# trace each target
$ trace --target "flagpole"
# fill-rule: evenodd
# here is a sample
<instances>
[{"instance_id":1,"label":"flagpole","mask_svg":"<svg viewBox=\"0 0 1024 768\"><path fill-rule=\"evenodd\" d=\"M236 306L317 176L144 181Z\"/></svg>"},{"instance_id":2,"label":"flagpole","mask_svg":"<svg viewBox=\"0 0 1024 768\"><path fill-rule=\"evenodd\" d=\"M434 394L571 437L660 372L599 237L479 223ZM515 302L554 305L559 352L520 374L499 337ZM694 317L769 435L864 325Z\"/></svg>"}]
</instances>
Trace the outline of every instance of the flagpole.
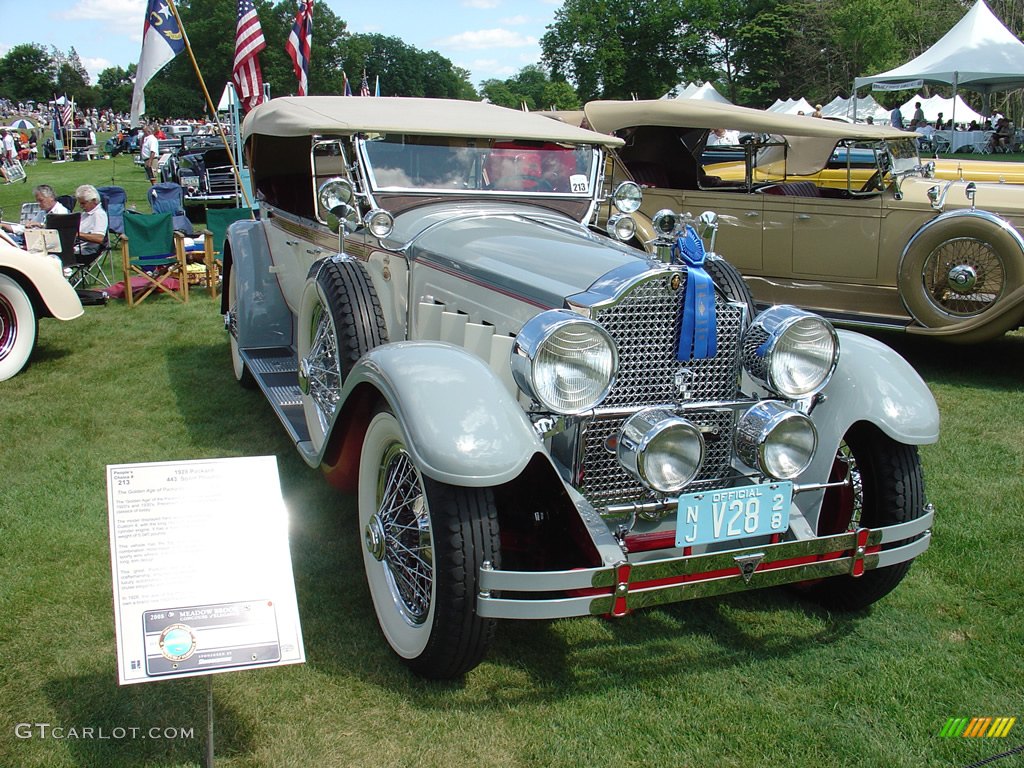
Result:
<instances>
[{"instance_id":1,"label":"flagpole","mask_svg":"<svg viewBox=\"0 0 1024 768\"><path fill-rule=\"evenodd\" d=\"M241 174L218 116L216 108L213 103L190 44L187 33L183 25L173 0L167 0L169 7L177 22L182 35L185 48L191 61L200 84L209 109L218 131L224 143L230 163L238 181L238 185L248 208L252 209L252 202L245 187L241 182Z\"/></svg>"}]
</instances>

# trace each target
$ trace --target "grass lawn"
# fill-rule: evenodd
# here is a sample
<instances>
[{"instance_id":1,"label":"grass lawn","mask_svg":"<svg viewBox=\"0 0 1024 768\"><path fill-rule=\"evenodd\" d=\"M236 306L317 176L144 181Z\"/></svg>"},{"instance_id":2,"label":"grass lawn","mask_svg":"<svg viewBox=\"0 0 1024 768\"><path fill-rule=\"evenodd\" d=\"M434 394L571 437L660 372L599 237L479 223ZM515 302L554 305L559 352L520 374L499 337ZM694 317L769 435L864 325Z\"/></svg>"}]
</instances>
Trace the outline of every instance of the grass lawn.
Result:
<instances>
[{"instance_id":1,"label":"grass lawn","mask_svg":"<svg viewBox=\"0 0 1024 768\"><path fill-rule=\"evenodd\" d=\"M127 191L129 207L135 206L141 212L151 212L146 195L150 185L143 168L134 163L133 156L122 154L112 158L87 161L57 162L41 159L35 165L26 165L27 181L0 185L0 208L3 212L3 220L17 221L21 203L34 201L32 189L39 184L50 184L58 195L73 195L78 185L91 184L98 187L110 185L123 187ZM101 148L109 134L99 134L98 143Z\"/></svg>"},{"instance_id":2,"label":"grass lawn","mask_svg":"<svg viewBox=\"0 0 1024 768\"><path fill-rule=\"evenodd\" d=\"M457 683L424 682L405 671L384 645L364 582L353 498L336 492L301 460L264 399L233 380L219 305L197 290L187 306L159 296L130 311L120 300L71 322L42 321L36 355L23 373L1 384L0 613L0 765L23 768L201 766L205 747L206 683L199 678L117 686L105 484L106 464L250 455L276 455L291 523L291 549L307 659L304 665L217 675L213 680L217 766L357 766L561 768L693 768L842 766L904 768L966 766L1024 742L1024 556L1024 397L1024 332L984 346L961 348L900 336L883 336L919 369L939 402L943 423L940 443L922 449L927 493L938 510L933 543L898 589L867 612L833 615L782 590L762 591L653 609L612 622L597 618L500 623L497 643L483 664ZM1020 719L1006 739L938 737L948 717L1014 716ZM177 729L185 738L109 738L118 729ZM33 723L77 732L92 728L94 738L54 738ZM996 763L999 768L1024 765L1019 754Z\"/></svg>"}]
</instances>

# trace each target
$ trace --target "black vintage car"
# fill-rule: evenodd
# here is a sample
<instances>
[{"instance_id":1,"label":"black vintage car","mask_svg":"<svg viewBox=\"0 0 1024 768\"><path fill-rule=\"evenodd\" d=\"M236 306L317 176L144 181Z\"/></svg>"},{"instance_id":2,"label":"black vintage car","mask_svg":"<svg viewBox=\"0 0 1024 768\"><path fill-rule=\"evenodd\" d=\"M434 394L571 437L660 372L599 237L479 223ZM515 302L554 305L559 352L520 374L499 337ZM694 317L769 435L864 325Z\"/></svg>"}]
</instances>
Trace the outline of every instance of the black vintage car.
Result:
<instances>
[{"instance_id":1,"label":"black vintage car","mask_svg":"<svg viewBox=\"0 0 1024 768\"><path fill-rule=\"evenodd\" d=\"M182 185L186 205L237 205L239 190L227 150L222 139L217 136L194 136L181 139L181 148L161 163L161 177L163 181L172 181Z\"/></svg>"}]
</instances>

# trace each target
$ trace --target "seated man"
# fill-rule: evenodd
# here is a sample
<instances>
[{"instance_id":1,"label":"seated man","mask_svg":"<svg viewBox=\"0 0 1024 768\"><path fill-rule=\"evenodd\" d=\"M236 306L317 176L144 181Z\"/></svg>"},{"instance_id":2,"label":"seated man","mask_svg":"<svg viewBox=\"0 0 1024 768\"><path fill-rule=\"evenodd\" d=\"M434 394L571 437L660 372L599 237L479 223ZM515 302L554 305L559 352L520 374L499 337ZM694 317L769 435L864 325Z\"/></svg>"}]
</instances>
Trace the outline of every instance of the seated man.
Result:
<instances>
[{"instance_id":1,"label":"seated man","mask_svg":"<svg viewBox=\"0 0 1024 768\"><path fill-rule=\"evenodd\" d=\"M108 224L108 217L101 204L100 196L96 188L92 185L80 185L76 191L76 198L82 210L79 228L78 243L75 248L76 253L87 256L94 256L99 253L107 236Z\"/></svg>"},{"instance_id":2,"label":"seated man","mask_svg":"<svg viewBox=\"0 0 1024 768\"><path fill-rule=\"evenodd\" d=\"M35 199L39 206L39 211L28 221L23 224L24 228L44 228L47 215L51 213L56 214L65 214L70 213L57 199L53 189L50 185L42 184L35 187L33 191ZM12 234L14 240L18 243L20 247L24 247L24 237L18 226L3 221L2 228Z\"/></svg>"}]
</instances>

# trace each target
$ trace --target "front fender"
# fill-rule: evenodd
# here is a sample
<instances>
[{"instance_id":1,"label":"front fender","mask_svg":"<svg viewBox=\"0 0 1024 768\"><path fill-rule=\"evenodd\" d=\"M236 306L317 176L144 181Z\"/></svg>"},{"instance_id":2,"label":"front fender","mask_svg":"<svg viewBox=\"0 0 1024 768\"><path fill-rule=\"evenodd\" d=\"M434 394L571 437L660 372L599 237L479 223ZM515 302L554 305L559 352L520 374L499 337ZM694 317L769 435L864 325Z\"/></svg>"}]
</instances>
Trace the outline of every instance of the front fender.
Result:
<instances>
[{"instance_id":1,"label":"front fender","mask_svg":"<svg viewBox=\"0 0 1024 768\"><path fill-rule=\"evenodd\" d=\"M511 481L521 474L534 454L544 450L523 410L501 381L481 359L462 348L439 342L398 342L370 350L360 359L345 382L343 397L365 384L370 384L380 392L394 411L406 438L406 445L417 467L430 478L453 485L480 487L492 486Z\"/></svg>"},{"instance_id":2,"label":"front fender","mask_svg":"<svg viewBox=\"0 0 1024 768\"><path fill-rule=\"evenodd\" d=\"M879 341L852 331L838 330L840 341L840 359L833 377L823 391L826 399L813 410L813 417L821 438L825 438L825 445L837 445L852 424L862 421L870 422L895 441L916 446L937 442L939 434L939 415L937 405L929 389L913 367L895 351Z\"/></svg>"},{"instance_id":3,"label":"front fender","mask_svg":"<svg viewBox=\"0 0 1024 768\"><path fill-rule=\"evenodd\" d=\"M227 229L224 250L224 288L221 299L221 313L228 312L228 282L235 279L237 288L236 324L239 347L246 349L260 347L287 347L293 343L293 317L284 299L280 286L272 269L272 260L269 245L261 222L254 220L243 220L232 223Z\"/></svg>"},{"instance_id":4,"label":"front fender","mask_svg":"<svg viewBox=\"0 0 1024 768\"><path fill-rule=\"evenodd\" d=\"M64 276L60 259L43 254L28 252L0 240L0 271L10 275L20 283L31 296L34 292L33 301L38 297L37 313L67 321L81 316L84 312L77 293Z\"/></svg>"},{"instance_id":5,"label":"front fender","mask_svg":"<svg viewBox=\"0 0 1024 768\"><path fill-rule=\"evenodd\" d=\"M813 409L812 415L818 434L818 448L810 465L798 479L799 484L823 483L829 480L840 444L852 425L859 422L870 422L893 440L903 444L920 445L937 442L939 434L939 415L937 405L928 387L906 360L884 344L861 334L838 329L841 348L840 359L832 378L822 393L826 398ZM801 493L793 499L809 518L816 519L824 494L821 489Z\"/></svg>"}]
</instances>

